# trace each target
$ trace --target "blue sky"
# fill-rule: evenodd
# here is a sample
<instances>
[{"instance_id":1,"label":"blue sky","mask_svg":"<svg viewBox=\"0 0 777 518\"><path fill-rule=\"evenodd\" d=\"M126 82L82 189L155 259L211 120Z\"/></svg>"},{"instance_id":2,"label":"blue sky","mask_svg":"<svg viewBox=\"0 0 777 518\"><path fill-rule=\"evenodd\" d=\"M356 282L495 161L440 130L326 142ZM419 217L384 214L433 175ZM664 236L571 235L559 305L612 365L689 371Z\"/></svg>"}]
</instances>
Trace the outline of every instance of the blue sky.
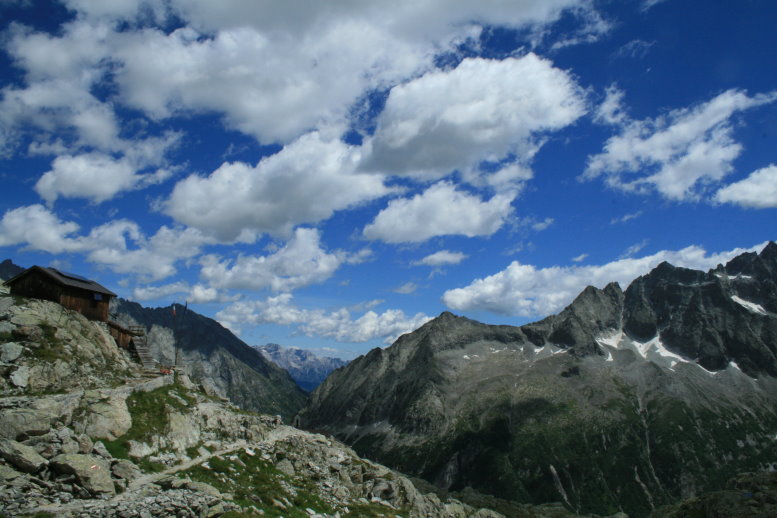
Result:
<instances>
[{"instance_id":1,"label":"blue sky","mask_svg":"<svg viewBox=\"0 0 777 518\"><path fill-rule=\"evenodd\" d=\"M0 255L23 265L52 265L96 279L123 296L153 307L183 302L230 327L251 345L274 341L348 358L384 344L446 310L491 323L522 324L561 310L585 285L626 284L662 261L705 270L775 238L777 192L777 5L767 1L718 2L681 0L622 1L563 0L258 2L194 0L48 1L0 0Z\"/></svg>"}]
</instances>

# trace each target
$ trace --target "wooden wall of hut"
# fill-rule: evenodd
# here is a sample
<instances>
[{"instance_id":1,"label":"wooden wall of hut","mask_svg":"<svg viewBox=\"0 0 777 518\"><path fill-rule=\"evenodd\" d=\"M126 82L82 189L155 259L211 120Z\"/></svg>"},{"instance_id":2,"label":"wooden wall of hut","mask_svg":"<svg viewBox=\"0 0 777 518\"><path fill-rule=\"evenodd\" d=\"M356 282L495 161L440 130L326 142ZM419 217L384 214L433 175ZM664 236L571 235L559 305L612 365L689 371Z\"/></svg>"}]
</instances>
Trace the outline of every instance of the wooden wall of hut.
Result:
<instances>
[{"instance_id":1,"label":"wooden wall of hut","mask_svg":"<svg viewBox=\"0 0 777 518\"><path fill-rule=\"evenodd\" d=\"M63 288L62 286L52 282L48 276L39 271L31 271L30 273L16 280L11 286L11 294L16 295L33 298L37 298L59 303Z\"/></svg>"},{"instance_id":2,"label":"wooden wall of hut","mask_svg":"<svg viewBox=\"0 0 777 518\"><path fill-rule=\"evenodd\" d=\"M109 298L105 295L71 287L63 286L54 282L44 273L37 271L33 271L14 282L11 288L11 294L47 300L59 303L65 307L79 312L89 319L107 322L109 314Z\"/></svg>"},{"instance_id":3,"label":"wooden wall of hut","mask_svg":"<svg viewBox=\"0 0 777 518\"><path fill-rule=\"evenodd\" d=\"M108 322L108 303L100 293L93 293L86 291L68 289L61 294L59 303L69 309L77 311L90 320L98 320L102 322Z\"/></svg>"},{"instance_id":4,"label":"wooden wall of hut","mask_svg":"<svg viewBox=\"0 0 777 518\"><path fill-rule=\"evenodd\" d=\"M133 336L133 334L128 330L114 323L109 321L108 324L110 334L114 339L119 347L126 349L128 349Z\"/></svg>"},{"instance_id":5,"label":"wooden wall of hut","mask_svg":"<svg viewBox=\"0 0 777 518\"><path fill-rule=\"evenodd\" d=\"M101 294L79 290L71 289L65 289L61 294L59 303L68 308L79 312L89 319L105 322L108 320L108 310L109 312L107 297Z\"/></svg>"}]
</instances>

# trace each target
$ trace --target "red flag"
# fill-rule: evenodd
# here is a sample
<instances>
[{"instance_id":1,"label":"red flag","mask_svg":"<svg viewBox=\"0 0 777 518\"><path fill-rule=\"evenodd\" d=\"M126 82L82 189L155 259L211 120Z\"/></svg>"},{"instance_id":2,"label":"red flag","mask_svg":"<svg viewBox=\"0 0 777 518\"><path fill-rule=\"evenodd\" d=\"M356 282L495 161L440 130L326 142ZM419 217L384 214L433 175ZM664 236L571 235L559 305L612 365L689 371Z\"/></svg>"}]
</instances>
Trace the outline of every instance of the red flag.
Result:
<instances>
[{"instance_id":1,"label":"red flag","mask_svg":"<svg viewBox=\"0 0 777 518\"><path fill-rule=\"evenodd\" d=\"M176 310L174 304L172 308L172 314L174 318L176 315Z\"/></svg>"}]
</instances>

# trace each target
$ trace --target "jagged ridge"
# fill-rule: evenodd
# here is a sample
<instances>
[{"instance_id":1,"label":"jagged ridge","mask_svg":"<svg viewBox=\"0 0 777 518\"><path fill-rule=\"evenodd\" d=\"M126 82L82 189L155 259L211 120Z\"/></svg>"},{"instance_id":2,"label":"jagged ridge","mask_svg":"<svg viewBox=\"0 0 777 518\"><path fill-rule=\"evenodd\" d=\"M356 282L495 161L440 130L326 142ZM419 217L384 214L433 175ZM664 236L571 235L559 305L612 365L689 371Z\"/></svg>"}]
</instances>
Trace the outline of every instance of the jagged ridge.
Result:
<instances>
[{"instance_id":1,"label":"jagged ridge","mask_svg":"<svg viewBox=\"0 0 777 518\"><path fill-rule=\"evenodd\" d=\"M777 340L777 245L771 243L759 254L745 254L707 273L662 264L633 282L624 293L616 283L601 289L588 287L562 313L522 327L490 326L445 313L383 350L374 350L331 375L313 394L301 417L303 425L328 430L355 447L359 452L453 490L469 486L503 497L528 502L562 501L571 509L607 514L622 509L635 516L646 516L653 507L717 487L739 470L765 469L764 460L777 458L773 435L777 428L775 379Z\"/></svg>"}]
</instances>

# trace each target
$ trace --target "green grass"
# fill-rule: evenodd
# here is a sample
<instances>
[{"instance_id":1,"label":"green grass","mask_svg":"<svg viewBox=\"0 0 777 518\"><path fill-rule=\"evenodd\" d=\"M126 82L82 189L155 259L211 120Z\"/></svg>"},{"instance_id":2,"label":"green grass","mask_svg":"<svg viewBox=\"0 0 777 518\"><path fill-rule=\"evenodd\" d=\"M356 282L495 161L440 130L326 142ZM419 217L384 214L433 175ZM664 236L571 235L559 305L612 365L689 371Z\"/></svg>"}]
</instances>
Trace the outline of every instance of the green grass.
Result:
<instances>
[{"instance_id":1,"label":"green grass","mask_svg":"<svg viewBox=\"0 0 777 518\"><path fill-rule=\"evenodd\" d=\"M71 357L64 351L64 343L56 335L57 327L46 323L39 326L43 332L43 340L38 347L28 349L30 354L35 358L44 361L52 363L58 360L66 360Z\"/></svg>"},{"instance_id":2,"label":"green grass","mask_svg":"<svg viewBox=\"0 0 777 518\"><path fill-rule=\"evenodd\" d=\"M187 406L195 404L195 400L181 385L173 384L147 392L135 392L127 398L127 404L132 420L132 425L126 434L112 441L103 441L107 449L115 458L129 459L129 441L147 442L154 436L164 433L169 424L169 415L170 409L186 412ZM188 405L184 404L177 398L173 394L184 400ZM152 463L148 466L153 468Z\"/></svg>"},{"instance_id":3,"label":"green grass","mask_svg":"<svg viewBox=\"0 0 777 518\"><path fill-rule=\"evenodd\" d=\"M227 458L212 457L208 462L210 470L200 465L181 473L180 476L187 476L193 480L208 483L223 492L231 493L234 497L234 502L245 508L254 506L265 511L265 516L293 518L304 518L309 516L305 509L310 508L320 513L334 514L336 510L317 495L314 487L308 482L289 477L275 468L273 464L256 456L250 456L242 451L238 456L240 463ZM275 506L274 501L292 503L285 511ZM242 516L239 512L232 516ZM295 488L290 492L289 487Z\"/></svg>"},{"instance_id":4,"label":"green grass","mask_svg":"<svg viewBox=\"0 0 777 518\"><path fill-rule=\"evenodd\" d=\"M200 444L187 448L185 451L186 455L191 458L195 458L199 457L199 449L202 445L202 442L198 443Z\"/></svg>"},{"instance_id":5,"label":"green grass","mask_svg":"<svg viewBox=\"0 0 777 518\"><path fill-rule=\"evenodd\" d=\"M113 457L123 459L128 459L128 450L124 443L127 441L124 436L112 441L104 440L101 441L105 446L108 451Z\"/></svg>"},{"instance_id":6,"label":"green grass","mask_svg":"<svg viewBox=\"0 0 777 518\"><path fill-rule=\"evenodd\" d=\"M158 462L154 462L144 458L145 459L140 459L137 463L138 467L144 472L149 473L158 473L163 471L168 467L163 464Z\"/></svg>"}]
</instances>

